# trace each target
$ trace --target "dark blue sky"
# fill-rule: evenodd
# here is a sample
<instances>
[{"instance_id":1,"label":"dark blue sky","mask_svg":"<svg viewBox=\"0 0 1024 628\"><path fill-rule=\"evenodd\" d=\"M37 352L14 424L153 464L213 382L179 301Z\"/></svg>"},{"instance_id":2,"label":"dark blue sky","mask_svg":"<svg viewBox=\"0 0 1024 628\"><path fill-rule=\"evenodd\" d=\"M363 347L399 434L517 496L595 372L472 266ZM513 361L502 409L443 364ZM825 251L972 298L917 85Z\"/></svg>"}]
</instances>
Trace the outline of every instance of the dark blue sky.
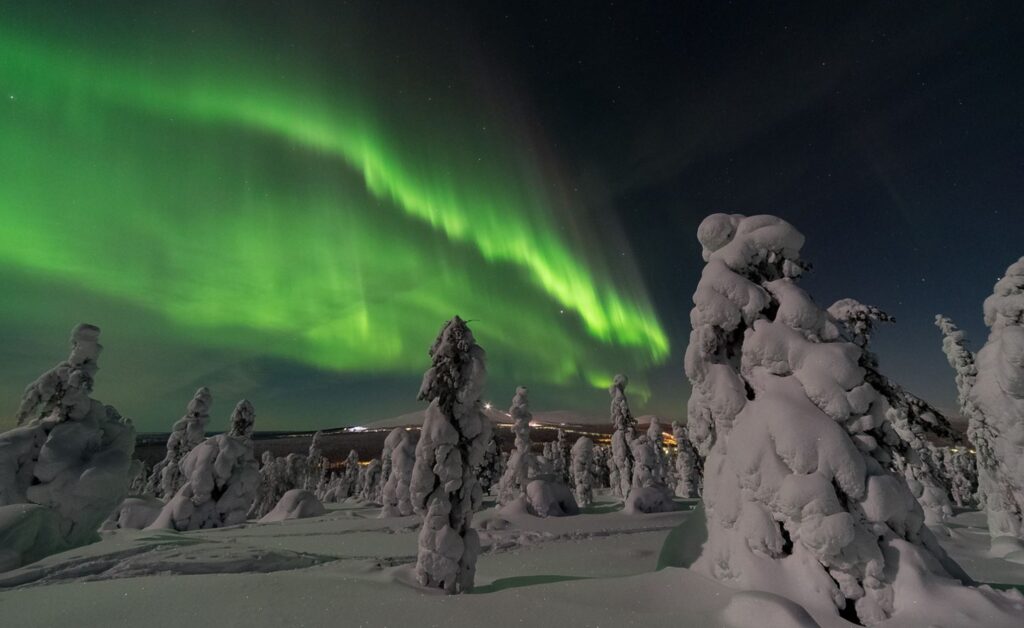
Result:
<instances>
[{"instance_id":1,"label":"dark blue sky","mask_svg":"<svg viewBox=\"0 0 1024 628\"><path fill-rule=\"evenodd\" d=\"M985 337L980 305L1006 267L1023 254L1024 194L1024 55L1019 54L1024 14L1019 3L964 3L712 3L595 4L536 3L477 16L479 38L511 62L513 80L523 85L578 180L622 219L657 306L673 338L674 356L653 375L654 401L685 382L680 366L689 328L687 316L700 267L694 229L708 212L773 213L793 222L808 238L804 253L816 268L803 284L824 306L846 296L882 307L898 320L879 334L875 345L886 373L943 408L955 408L953 382L932 321L938 311L954 318L979 348Z\"/></svg>"}]
</instances>

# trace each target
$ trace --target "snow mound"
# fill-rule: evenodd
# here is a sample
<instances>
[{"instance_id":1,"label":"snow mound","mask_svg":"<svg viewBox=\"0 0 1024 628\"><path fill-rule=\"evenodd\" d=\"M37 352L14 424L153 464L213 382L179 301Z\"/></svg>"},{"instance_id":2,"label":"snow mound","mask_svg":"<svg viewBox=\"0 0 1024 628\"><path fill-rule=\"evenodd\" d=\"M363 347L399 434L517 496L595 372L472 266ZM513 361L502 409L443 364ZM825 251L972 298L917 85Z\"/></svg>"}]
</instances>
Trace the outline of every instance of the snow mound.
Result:
<instances>
[{"instance_id":1,"label":"snow mound","mask_svg":"<svg viewBox=\"0 0 1024 628\"><path fill-rule=\"evenodd\" d=\"M151 525L159 515L165 504L162 500L146 496L138 496L126 498L112 515L104 527L108 529L143 529Z\"/></svg>"},{"instance_id":2,"label":"snow mound","mask_svg":"<svg viewBox=\"0 0 1024 628\"><path fill-rule=\"evenodd\" d=\"M540 517L556 517L578 515L579 511L576 501L570 488L565 483L541 479L532 480L527 486L526 493L530 513Z\"/></svg>"},{"instance_id":3,"label":"snow mound","mask_svg":"<svg viewBox=\"0 0 1024 628\"><path fill-rule=\"evenodd\" d=\"M721 618L726 625L737 628L746 628L752 626L769 626L773 628L819 628L819 624L812 618L804 608L786 598L771 593L755 591L746 591L735 594L721 614Z\"/></svg>"},{"instance_id":4,"label":"snow mound","mask_svg":"<svg viewBox=\"0 0 1024 628\"><path fill-rule=\"evenodd\" d=\"M648 487L634 487L625 501L623 512L627 514L641 514L667 512L675 510L675 505L670 493L662 487L656 486Z\"/></svg>"},{"instance_id":5,"label":"snow mound","mask_svg":"<svg viewBox=\"0 0 1024 628\"><path fill-rule=\"evenodd\" d=\"M260 519L259 523L268 523L307 518L323 515L327 512L324 507L311 492L301 489L293 489L286 492L271 511Z\"/></svg>"}]
</instances>

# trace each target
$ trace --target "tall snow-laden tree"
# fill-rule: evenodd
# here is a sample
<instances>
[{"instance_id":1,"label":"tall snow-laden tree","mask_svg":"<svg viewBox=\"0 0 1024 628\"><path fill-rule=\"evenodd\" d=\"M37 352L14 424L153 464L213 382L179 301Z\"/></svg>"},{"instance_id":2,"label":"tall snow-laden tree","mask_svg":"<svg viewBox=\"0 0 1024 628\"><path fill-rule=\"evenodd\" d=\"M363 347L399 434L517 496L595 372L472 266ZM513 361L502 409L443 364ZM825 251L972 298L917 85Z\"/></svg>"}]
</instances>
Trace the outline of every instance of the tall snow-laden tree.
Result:
<instances>
[{"instance_id":1,"label":"tall snow-laden tree","mask_svg":"<svg viewBox=\"0 0 1024 628\"><path fill-rule=\"evenodd\" d=\"M660 483L666 483L667 475L667 458L663 448L664 446L662 430L660 422L657 417L652 417L647 430L647 437L652 446L655 460L652 472Z\"/></svg>"},{"instance_id":2,"label":"tall snow-laden tree","mask_svg":"<svg viewBox=\"0 0 1024 628\"><path fill-rule=\"evenodd\" d=\"M230 430L207 439L191 450L181 463L185 482L174 497L169 500L151 527L156 529L171 528L181 531L222 527L243 523L256 497L260 481L259 468L254 455L252 436L255 413L250 401L241 400L232 412Z\"/></svg>"},{"instance_id":3,"label":"tall snow-laden tree","mask_svg":"<svg viewBox=\"0 0 1024 628\"><path fill-rule=\"evenodd\" d=\"M510 455L505 471L499 484L498 495L498 500L501 505L505 505L526 494L526 488L529 483L533 464L533 455L530 451L531 445L530 441L529 424L532 417L529 408L528 393L526 387L521 386L516 389L509 412L513 422L512 430L514 435L514 448Z\"/></svg>"},{"instance_id":4,"label":"tall snow-laden tree","mask_svg":"<svg viewBox=\"0 0 1024 628\"><path fill-rule=\"evenodd\" d=\"M699 497L700 475L696 453L687 436L685 427L677 421L673 421L672 426L674 438L676 442L676 450L675 465L677 482L675 486L675 495L686 498Z\"/></svg>"},{"instance_id":5,"label":"tall snow-laden tree","mask_svg":"<svg viewBox=\"0 0 1024 628\"><path fill-rule=\"evenodd\" d=\"M360 490L358 496L362 501L375 504L381 503L381 476L382 464L379 459L373 458L364 469Z\"/></svg>"},{"instance_id":6,"label":"tall snow-laden tree","mask_svg":"<svg viewBox=\"0 0 1024 628\"><path fill-rule=\"evenodd\" d=\"M611 442L612 452L611 462L615 467L615 475L618 481L613 483L612 487L616 496L627 499L632 483L634 461L632 447L632 443L635 438L636 422L630 410L625 391L628 381L626 375L618 374L614 378L609 390L612 399L610 408L611 420L614 430Z\"/></svg>"},{"instance_id":7,"label":"tall snow-laden tree","mask_svg":"<svg viewBox=\"0 0 1024 628\"><path fill-rule=\"evenodd\" d=\"M209 414L212 403L212 396L208 388L202 387L197 390L187 406L186 414L173 424L171 433L167 441L165 457L155 465L147 486L146 492L162 499L168 499L174 495L184 482L179 464L191 450L205 439L206 426L209 420Z\"/></svg>"},{"instance_id":8,"label":"tall snow-laden tree","mask_svg":"<svg viewBox=\"0 0 1024 628\"><path fill-rule=\"evenodd\" d=\"M955 450L949 449L941 449L943 464L946 470L946 474L950 479L951 496L957 507L966 507L975 504L975 493L977 485L977 472L975 464L975 457L962 447Z\"/></svg>"},{"instance_id":9,"label":"tall snow-laden tree","mask_svg":"<svg viewBox=\"0 0 1024 628\"><path fill-rule=\"evenodd\" d=\"M320 489L324 483L327 464L327 460L323 453L322 443L323 439L322 431L317 431L312 438L306 459L307 467L305 474L305 479L302 488L308 491L314 492Z\"/></svg>"},{"instance_id":10,"label":"tall snow-laden tree","mask_svg":"<svg viewBox=\"0 0 1024 628\"><path fill-rule=\"evenodd\" d=\"M593 503L593 477L592 472L594 445L592 440L585 436L581 436L572 447L572 475L574 479L576 501L579 506L586 506Z\"/></svg>"},{"instance_id":11,"label":"tall snow-laden tree","mask_svg":"<svg viewBox=\"0 0 1024 628\"><path fill-rule=\"evenodd\" d=\"M863 347L844 341L836 322L795 283L804 267L798 255L805 238L790 225L777 217L714 214L703 221L698 231L706 264L694 296L693 327L684 363L694 391L689 407L690 427L700 449L708 453L703 477L708 539L694 568L731 585L785 595L816 613L839 615L865 625L874 625L921 601L896 583L912 578L931 596L970 580L946 554L924 522L924 514L903 480L890 469L899 440L888 417L889 403L866 378ZM964 600L1005 611L1006 598L989 591L964 591Z\"/></svg>"},{"instance_id":12,"label":"tall snow-laden tree","mask_svg":"<svg viewBox=\"0 0 1024 628\"><path fill-rule=\"evenodd\" d=\"M969 391L969 398L975 409L980 426L976 426L979 483L984 496L990 536L1010 551L1024 544L1024 256L1009 267L983 305L984 320L990 331L987 342L976 355L977 375Z\"/></svg>"},{"instance_id":13,"label":"tall snow-laden tree","mask_svg":"<svg viewBox=\"0 0 1024 628\"><path fill-rule=\"evenodd\" d=\"M492 437L489 441L485 450L483 461L478 471L478 479L482 492L485 494L489 493L492 486L498 485L503 474L504 470L504 460L502 456L501 441L497 435L492 433Z\"/></svg>"},{"instance_id":14,"label":"tall snow-laden tree","mask_svg":"<svg viewBox=\"0 0 1024 628\"><path fill-rule=\"evenodd\" d=\"M130 420L124 418L113 408L91 398L101 347L99 343L100 328L82 323L72 330L70 356L43 374L26 388L17 414L18 426L0 435L0 572L54 553L99 540L97 532L101 524L126 497L135 443L135 431Z\"/></svg>"},{"instance_id":15,"label":"tall snow-laden tree","mask_svg":"<svg viewBox=\"0 0 1024 628\"><path fill-rule=\"evenodd\" d=\"M482 502L482 494L475 475L490 436L491 425L483 413L480 398L486 381L485 352L475 341L472 332L460 317L456 316L445 324L429 352L433 364L424 375L418 398L429 402L416 455L410 491L414 508L424 518L420 533L416 575L421 585L440 588L449 594L472 590L479 547L479 537L471 525L472 515Z\"/></svg>"},{"instance_id":16,"label":"tall snow-laden tree","mask_svg":"<svg viewBox=\"0 0 1024 628\"><path fill-rule=\"evenodd\" d=\"M381 517L388 517L407 516L414 513L409 492L411 479L415 461L416 436L402 428L397 428L388 436L389 444L384 448L390 450L391 469L382 491L382 506Z\"/></svg>"},{"instance_id":17,"label":"tall snow-laden tree","mask_svg":"<svg viewBox=\"0 0 1024 628\"><path fill-rule=\"evenodd\" d=\"M360 472L359 455L357 451L352 448L346 458L345 467L342 475L340 492L339 497L343 499L357 494L359 490L359 482Z\"/></svg>"}]
</instances>

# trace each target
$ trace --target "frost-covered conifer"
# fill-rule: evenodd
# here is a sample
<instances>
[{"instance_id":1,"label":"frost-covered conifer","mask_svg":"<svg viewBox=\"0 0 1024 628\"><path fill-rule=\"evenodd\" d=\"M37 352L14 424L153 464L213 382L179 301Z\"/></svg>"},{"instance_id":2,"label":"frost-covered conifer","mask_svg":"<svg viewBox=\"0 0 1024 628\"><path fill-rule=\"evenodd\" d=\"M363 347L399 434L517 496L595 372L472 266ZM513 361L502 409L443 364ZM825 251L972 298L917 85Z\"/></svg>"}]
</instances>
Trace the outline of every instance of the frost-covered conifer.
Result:
<instances>
[{"instance_id":1,"label":"frost-covered conifer","mask_svg":"<svg viewBox=\"0 0 1024 628\"><path fill-rule=\"evenodd\" d=\"M398 428L389 435L385 449L390 449L391 469L382 491L382 506L381 517L388 517L407 516L413 514L413 507L410 499L409 488L415 461L416 436L402 428Z\"/></svg>"},{"instance_id":2,"label":"frost-covered conifer","mask_svg":"<svg viewBox=\"0 0 1024 628\"><path fill-rule=\"evenodd\" d=\"M135 432L130 420L124 418L113 408L91 398L100 352L99 327L81 323L72 330L70 356L26 387L17 415L18 427L0 434L0 546L0 572L56 552L99 540L97 532L101 524L126 497L135 443Z\"/></svg>"},{"instance_id":3,"label":"frost-covered conifer","mask_svg":"<svg viewBox=\"0 0 1024 628\"><path fill-rule=\"evenodd\" d=\"M524 495L529 482L533 465L533 455L530 451L529 423L532 417L529 408L527 388L520 385L516 390L509 413L513 421L514 448L509 457L508 463L499 485L498 494L498 500L501 505L505 505Z\"/></svg>"},{"instance_id":4,"label":"frost-covered conifer","mask_svg":"<svg viewBox=\"0 0 1024 628\"><path fill-rule=\"evenodd\" d=\"M647 432L647 437L653 448L654 456L655 460L652 472L659 482L663 484L667 483L667 458L664 449L662 430L660 422L657 417L652 417Z\"/></svg>"},{"instance_id":5,"label":"frost-covered conifer","mask_svg":"<svg viewBox=\"0 0 1024 628\"><path fill-rule=\"evenodd\" d=\"M968 393L969 399L973 405L976 425L973 431L977 453L979 484L984 497L990 535L994 542L998 537L1010 552L1024 544L1024 257L1007 268L1006 274L995 284L993 294L983 302L984 320L990 331L987 341L976 357L977 375ZM954 357L947 352L952 363Z\"/></svg>"},{"instance_id":6,"label":"frost-covered conifer","mask_svg":"<svg viewBox=\"0 0 1024 628\"><path fill-rule=\"evenodd\" d=\"M666 484L662 466L658 455L659 451L655 441L645 432L630 442L633 458L633 473L630 491L625 501L624 512L628 514L641 513L666 512L674 509L672 494Z\"/></svg>"},{"instance_id":7,"label":"frost-covered conifer","mask_svg":"<svg viewBox=\"0 0 1024 628\"><path fill-rule=\"evenodd\" d=\"M174 497L167 503L151 527L156 529L171 528L181 531L229 526L244 522L256 496L260 482L259 468L255 458L251 436L254 426L255 412L249 401L243 400L236 405L231 417L231 426L228 432L208 438L190 451L180 464L185 482Z\"/></svg>"},{"instance_id":8,"label":"frost-covered conifer","mask_svg":"<svg viewBox=\"0 0 1024 628\"><path fill-rule=\"evenodd\" d=\"M184 482L179 465L189 451L204 440L212 400L212 396L208 388L202 387L197 390L187 406L186 414L173 424L171 433L167 441L165 458L155 465L147 487L147 492L160 499L168 499L174 495Z\"/></svg>"},{"instance_id":9,"label":"frost-covered conifer","mask_svg":"<svg viewBox=\"0 0 1024 628\"><path fill-rule=\"evenodd\" d=\"M359 490L360 468L358 451L352 449L349 453L346 459L344 471L341 478L339 497L343 499L358 494Z\"/></svg>"},{"instance_id":10,"label":"frost-covered conifer","mask_svg":"<svg viewBox=\"0 0 1024 628\"><path fill-rule=\"evenodd\" d=\"M593 479L592 472L594 445L590 438L583 436L578 439L572 449L572 474L575 485L575 497L579 506L587 506L593 502Z\"/></svg>"},{"instance_id":11,"label":"frost-covered conifer","mask_svg":"<svg viewBox=\"0 0 1024 628\"><path fill-rule=\"evenodd\" d=\"M486 381L485 352L474 340L472 332L461 318L456 316L445 324L429 352L433 364L424 375L418 398L429 402L416 455L410 491L414 508L424 518L420 533L416 575L421 585L441 588L449 594L472 590L480 538L471 525L472 513L479 508L483 497L474 472L481 462L491 431L490 423L483 414L480 399Z\"/></svg>"},{"instance_id":12,"label":"frost-covered conifer","mask_svg":"<svg viewBox=\"0 0 1024 628\"><path fill-rule=\"evenodd\" d=\"M502 456L501 443L500 438L494 433L488 443L484 454L484 458L478 471L478 479L482 492L485 494L489 493L492 486L496 486L499 483L504 471L504 461Z\"/></svg>"},{"instance_id":13,"label":"frost-covered conifer","mask_svg":"<svg viewBox=\"0 0 1024 628\"><path fill-rule=\"evenodd\" d=\"M904 390L899 386L879 373L877 356L870 351L870 342L878 323L895 322L894 318L875 306L866 305L849 298L838 301L828 308L828 313L841 325L840 332L863 351L859 364L865 369L865 381L872 385L891 406L887 411L887 418L901 443L890 437L894 458L891 466L905 477L908 487L924 511L927 525L939 525L953 514L947 495L948 491L941 469L934 464L931 454L931 445L926 435L929 431L941 437L951 435L947 419L922 400Z\"/></svg>"},{"instance_id":14,"label":"frost-covered conifer","mask_svg":"<svg viewBox=\"0 0 1024 628\"><path fill-rule=\"evenodd\" d=\"M615 465L614 475L618 481L611 483L615 495L624 499L627 498L632 484L634 458L633 460L632 442L636 437L635 431L636 421L631 413L625 393L625 389L628 384L627 376L619 374L615 376L613 383L608 390L612 398L610 410L611 418L614 429L611 443L612 453L611 463Z\"/></svg>"},{"instance_id":15,"label":"frost-covered conifer","mask_svg":"<svg viewBox=\"0 0 1024 628\"><path fill-rule=\"evenodd\" d=\"M905 607L909 589L894 586L895 581L925 583L912 586L924 596L937 596L956 579L970 581L937 543L904 480L891 471L897 443L884 396L866 379L863 347L843 341L837 324L795 283L803 268L798 255L805 238L790 225L777 217L714 214L703 221L698 231L706 264L694 297L693 326L685 362L693 390L689 408L690 430L701 452L708 452L704 476L704 499L709 537L694 568L739 588L777 592L819 613L838 613L868 626L879 623ZM996 593L976 590L961 596L984 606L1006 604Z\"/></svg>"},{"instance_id":16,"label":"frost-covered conifer","mask_svg":"<svg viewBox=\"0 0 1024 628\"><path fill-rule=\"evenodd\" d=\"M381 476L382 464L379 459L373 458L363 470L360 491L358 496L360 500L370 503L381 504Z\"/></svg>"},{"instance_id":17,"label":"frost-covered conifer","mask_svg":"<svg viewBox=\"0 0 1024 628\"><path fill-rule=\"evenodd\" d=\"M557 460L555 466L556 471L559 473L562 481L569 484L573 484L572 475L571 450L564 429L558 428L556 435L556 439L553 445L553 452Z\"/></svg>"},{"instance_id":18,"label":"frost-covered conifer","mask_svg":"<svg viewBox=\"0 0 1024 628\"><path fill-rule=\"evenodd\" d=\"M978 481L975 463L975 456L971 455L966 449L961 447L955 450L949 449L943 450L943 463L950 481L951 498L958 507L966 507L976 504L975 495Z\"/></svg>"},{"instance_id":19,"label":"frost-covered conifer","mask_svg":"<svg viewBox=\"0 0 1024 628\"><path fill-rule=\"evenodd\" d=\"M594 484L596 488L610 488L609 456L607 447L600 445L595 445L593 452L593 459L591 467Z\"/></svg>"},{"instance_id":20,"label":"frost-covered conifer","mask_svg":"<svg viewBox=\"0 0 1024 628\"><path fill-rule=\"evenodd\" d=\"M676 474L675 495L686 498L699 497L700 473L696 452L688 438L684 426L677 421L672 422L673 435L676 442L675 470Z\"/></svg>"},{"instance_id":21,"label":"frost-covered conifer","mask_svg":"<svg viewBox=\"0 0 1024 628\"><path fill-rule=\"evenodd\" d=\"M327 460L323 453L322 444L323 436L321 431L317 431L312 437L306 460L307 467L305 471L305 478L302 488L313 493L322 487L327 465Z\"/></svg>"}]
</instances>

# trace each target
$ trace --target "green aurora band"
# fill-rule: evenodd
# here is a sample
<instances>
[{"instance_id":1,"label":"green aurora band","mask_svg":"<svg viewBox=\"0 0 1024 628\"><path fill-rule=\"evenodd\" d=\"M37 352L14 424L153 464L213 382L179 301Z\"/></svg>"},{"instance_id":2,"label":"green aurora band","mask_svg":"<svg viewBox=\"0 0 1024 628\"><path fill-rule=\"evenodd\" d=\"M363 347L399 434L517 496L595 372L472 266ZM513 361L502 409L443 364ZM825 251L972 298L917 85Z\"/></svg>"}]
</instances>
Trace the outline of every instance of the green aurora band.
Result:
<instances>
[{"instance_id":1,"label":"green aurora band","mask_svg":"<svg viewBox=\"0 0 1024 628\"><path fill-rule=\"evenodd\" d=\"M119 303L157 313L185 343L250 351L334 371L356 373L413 373L422 369L425 350L442 321L457 312L470 319L499 374L568 386L580 381L603 387L616 370L639 371L668 357L668 342L631 263L595 245L602 237L556 189L532 151L495 111L474 112L464 88L421 103L389 97L390 84L376 68L334 72L328 80L301 60L264 54L223 35L181 46L168 36L99 45L92 39L0 26L0 173L0 272L52 287L70 286L106 298L114 311ZM12 308L6 317L45 316Z\"/></svg>"}]
</instances>

